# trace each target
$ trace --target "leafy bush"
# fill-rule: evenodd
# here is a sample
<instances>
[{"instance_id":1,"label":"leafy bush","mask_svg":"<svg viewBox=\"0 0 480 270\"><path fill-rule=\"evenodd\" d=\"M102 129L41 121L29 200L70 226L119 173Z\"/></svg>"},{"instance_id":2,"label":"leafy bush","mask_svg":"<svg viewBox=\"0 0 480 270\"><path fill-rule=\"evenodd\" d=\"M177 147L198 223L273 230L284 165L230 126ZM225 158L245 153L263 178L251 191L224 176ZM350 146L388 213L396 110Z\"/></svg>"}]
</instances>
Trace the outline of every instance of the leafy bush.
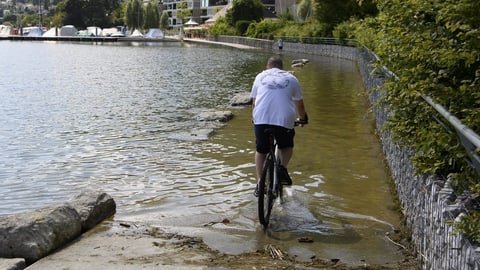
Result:
<instances>
[{"instance_id":1,"label":"leafy bush","mask_svg":"<svg viewBox=\"0 0 480 270\"><path fill-rule=\"evenodd\" d=\"M478 211L474 211L469 215L465 215L461 216L459 220L456 224L456 227L457 231L461 233L467 237L473 242L480 244L480 223L478 222L480 219L480 212Z\"/></svg>"},{"instance_id":2,"label":"leafy bush","mask_svg":"<svg viewBox=\"0 0 480 270\"><path fill-rule=\"evenodd\" d=\"M261 20L263 21L251 23L248 27L247 31L245 33L246 36L253 38L273 39L275 35L275 32L282 27L283 27L283 22L279 21L265 20Z\"/></svg>"},{"instance_id":3,"label":"leafy bush","mask_svg":"<svg viewBox=\"0 0 480 270\"><path fill-rule=\"evenodd\" d=\"M225 17L221 17L216 20L215 24L208 29L208 33L211 35L215 36L222 35L238 35L238 33L235 28L234 28L228 24Z\"/></svg>"},{"instance_id":4,"label":"leafy bush","mask_svg":"<svg viewBox=\"0 0 480 270\"><path fill-rule=\"evenodd\" d=\"M298 24L292 24L294 23L287 24L284 28L277 30L277 36L301 37L325 37L329 35L327 25L311 21L306 23Z\"/></svg>"},{"instance_id":5,"label":"leafy bush","mask_svg":"<svg viewBox=\"0 0 480 270\"><path fill-rule=\"evenodd\" d=\"M377 29L379 28L378 21L376 17L368 17L361 20L355 20L351 22L352 35L349 37L359 41L372 51L377 51L376 46L378 46L379 40L378 41L379 35Z\"/></svg>"},{"instance_id":6,"label":"leafy bush","mask_svg":"<svg viewBox=\"0 0 480 270\"><path fill-rule=\"evenodd\" d=\"M427 95L443 106L463 123L478 133L480 129L480 113L478 109L480 104L480 17L475 14L480 8L480 0L441 0L423 1L413 0L399 1L377 0L380 13L375 19L366 19L356 26L355 30L357 38L370 46L381 59L379 65L386 66L399 77L388 80L384 86L385 103L392 105L391 117L386 127L391 131L397 142L415 150L412 159L418 174L436 174L454 177L454 189L460 194L466 189L471 190L473 194L480 194L479 175L465 162L466 152L459 142L455 132L450 133L431 116L441 117L438 112L423 100L422 95ZM480 234L480 215L476 214L464 219L466 225L459 225L458 229L475 240Z\"/></svg>"},{"instance_id":7,"label":"leafy bush","mask_svg":"<svg viewBox=\"0 0 480 270\"><path fill-rule=\"evenodd\" d=\"M247 30L247 29L251 23L252 22L244 20L240 20L235 22L235 28L239 34L240 33L242 36Z\"/></svg>"}]
</instances>

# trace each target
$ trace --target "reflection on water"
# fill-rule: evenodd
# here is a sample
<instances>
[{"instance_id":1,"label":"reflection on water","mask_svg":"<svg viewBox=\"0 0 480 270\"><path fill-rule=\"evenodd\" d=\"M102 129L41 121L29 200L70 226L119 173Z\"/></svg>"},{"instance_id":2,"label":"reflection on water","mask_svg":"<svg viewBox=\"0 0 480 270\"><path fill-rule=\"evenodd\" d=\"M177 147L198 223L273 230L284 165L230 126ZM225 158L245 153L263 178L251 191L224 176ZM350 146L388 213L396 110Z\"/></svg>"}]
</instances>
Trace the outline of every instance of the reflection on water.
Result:
<instances>
[{"instance_id":1,"label":"reflection on water","mask_svg":"<svg viewBox=\"0 0 480 270\"><path fill-rule=\"evenodd\" d=\"M295 72L303 86L306 105L311 121L307 127L297 129L295 153L289 168L295 183L287 192L286 204L275 208L268 234L263 234L256 217L256 201L252 194L255 180L253 158L255 148L249 108L230 108L236 117L207 141L192 139L191 134L210 125L198 120L197 115L207 109L226 109L230 98L238 91L248 91L256 74L263 69L269 54L264 52L171 43L129 46L119 44L101 45L2 41L0 45L0 64L2 72L0 80L0 180L0 215L26 211L66 200L82 189L101 189L113 196L117 203L116 220L142 220L178 230L195 227L215 247L235 253L258 248L266 241L277 240L292 251L307 254L306 250L327 257L340 257L345 261L357 262L365 256L372 262L399 259L398 255L382 235L399 222L397 213L391 210L393 204L380 150L372 129L371 120L361 96L362 83L354 63L337 59L283 54L286 65L294 58L310 58L310 63ZM296 238L306 234L316 240L311 246L298 249ZM225 218L231 221L227 227L206 228L203 224ZM212 241L220 234L232 238L231 242Z\"/></svg>"}]
</instances>

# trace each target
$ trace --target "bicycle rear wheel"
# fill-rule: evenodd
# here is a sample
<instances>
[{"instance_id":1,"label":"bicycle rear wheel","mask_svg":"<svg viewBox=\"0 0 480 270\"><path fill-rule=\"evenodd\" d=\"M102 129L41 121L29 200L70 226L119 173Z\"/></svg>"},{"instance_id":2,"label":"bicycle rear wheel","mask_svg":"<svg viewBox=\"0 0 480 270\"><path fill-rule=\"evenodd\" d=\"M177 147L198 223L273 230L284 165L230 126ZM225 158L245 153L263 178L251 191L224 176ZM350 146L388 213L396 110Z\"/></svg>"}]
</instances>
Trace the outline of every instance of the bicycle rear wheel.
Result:
<instances>
[{"instance_id":1,"label":"bicycle rear wheel","mask_svg":"<svg viewBox=\"0 0 480 270\"><path fill-rule=\"evenodd\" d=\"M270 216L274 201L275 200L273 192L274 165L274 163L271 154L268 154L263 168L259 183L258 189L259 193L258 200L258 210L259 220L262 225L267 228L269 221Z\"/></svg>"}]
</instances>

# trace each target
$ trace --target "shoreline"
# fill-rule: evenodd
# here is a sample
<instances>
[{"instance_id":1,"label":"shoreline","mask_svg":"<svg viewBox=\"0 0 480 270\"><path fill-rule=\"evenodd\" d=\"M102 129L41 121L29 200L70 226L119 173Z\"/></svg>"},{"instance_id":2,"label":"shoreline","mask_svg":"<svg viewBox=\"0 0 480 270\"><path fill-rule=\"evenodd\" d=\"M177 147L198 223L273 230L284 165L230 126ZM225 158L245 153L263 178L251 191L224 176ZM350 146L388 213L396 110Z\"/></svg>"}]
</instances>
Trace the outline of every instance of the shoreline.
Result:
<instances>
[{"instance_id":1,"label":"shoreline","mask_svg":"<svg viewBox=\"0 0 480 270\"><path fill-rule=\"evenodd\" d=\"M15 41L47 41L70 42L93 42L106 43L129 42L141 42L148 43L155 42L153 43L170 42L179 42L206 44L223 46L241 49L259 49L259 48L251 46L239 44L220 42L205 40L207 39L187 38L180 39L174 38L150 39L139 37L104 37L96 36L92 37L74 36L37 37L21 36L9 35L11 36L0 36L0 41L4 40Z\"/></svg>"}]
</instances>

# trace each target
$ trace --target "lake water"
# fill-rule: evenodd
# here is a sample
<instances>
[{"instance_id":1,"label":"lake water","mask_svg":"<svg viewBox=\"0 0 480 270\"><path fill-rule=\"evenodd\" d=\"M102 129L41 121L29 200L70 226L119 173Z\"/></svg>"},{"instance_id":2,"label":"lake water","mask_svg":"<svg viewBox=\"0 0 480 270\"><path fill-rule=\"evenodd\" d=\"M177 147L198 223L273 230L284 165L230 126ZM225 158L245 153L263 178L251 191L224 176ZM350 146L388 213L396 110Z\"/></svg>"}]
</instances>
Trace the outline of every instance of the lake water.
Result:
<instances>
[{"instance_id":1,"label":"lake water","mask_svg":"<svg viewBox=\"0 0 480 270\"><path fill-rule=\"evenodd\" d=\"M90 44L0 41L0 216L26 211L65 201L84 189L104 190L117 201L116 221L146 222L167 230L201 236L213 248L232 254L259 249L270 242L300 258L338 258L350 264L394 264L403 259L397 247L384 236L400 223L390 190L390 181L364 96L363 86L356 64L350 61L309 55L281 53L288 69L290 60L309 57L310 63L294 72L302 84L307 111L311 120L308 126L297 129L295 153L288 168L295 184L286 189L287 197L284 205L276 206L269 231L265 234L256 217L256 199L252 194L255 185L254 144L250 108L230 108L229 101L237 92L249 91L255 75L262 70L271 52L171 42L159 43L130 43ZM202 129L218 128L218 124L199 121L198 114L210 109L234 111L235 117L208 139L191 135ZM315 243L300 244L297 237L311 237ZM231 223L205 226L224 219L228 218Z\"/></svg>"}]
</instances>

